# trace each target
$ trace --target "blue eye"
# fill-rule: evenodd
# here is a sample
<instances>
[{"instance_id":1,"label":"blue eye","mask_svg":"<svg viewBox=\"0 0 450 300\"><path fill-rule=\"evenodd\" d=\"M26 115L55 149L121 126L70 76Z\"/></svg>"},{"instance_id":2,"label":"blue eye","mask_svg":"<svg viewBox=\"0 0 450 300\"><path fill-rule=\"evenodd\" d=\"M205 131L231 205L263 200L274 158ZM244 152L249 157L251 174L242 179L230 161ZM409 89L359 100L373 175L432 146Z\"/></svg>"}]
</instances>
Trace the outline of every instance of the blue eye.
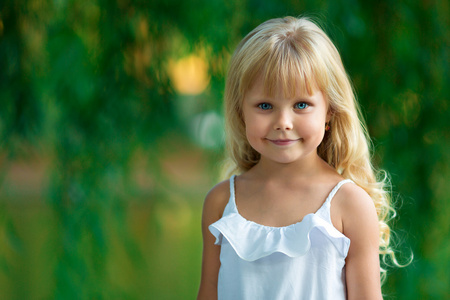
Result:
<instances>
[{"instance_id":1,"label":"blue eye","mask_svg":"<svg viewBox=\"0 0 450 300\"><path fill-rule=\"evenodd\" d=\"M262 103L257 106L263 110L268 110L272 108L272 107L273 106L268 103Z\"/></svg>"},{"instance_id":2,"label":"blue eye","mask_svg":"<svg viewBox=\"0 0 450 300\"><path fill-rule=\"evenodd\" d=\"M298 102L300 103L296 103L294 107L294 108L299 109L304 109L308 107L309 105L307 103L303 102Z\"/></svg>"}]
</instances>

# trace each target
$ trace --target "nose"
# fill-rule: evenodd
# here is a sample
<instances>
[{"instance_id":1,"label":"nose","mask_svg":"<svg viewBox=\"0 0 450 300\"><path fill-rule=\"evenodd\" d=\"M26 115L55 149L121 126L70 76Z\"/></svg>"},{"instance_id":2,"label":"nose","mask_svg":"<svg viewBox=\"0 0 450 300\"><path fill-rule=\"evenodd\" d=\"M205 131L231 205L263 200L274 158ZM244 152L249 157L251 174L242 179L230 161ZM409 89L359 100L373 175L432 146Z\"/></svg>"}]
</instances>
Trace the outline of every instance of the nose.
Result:
<instances>
[{"instance_id":1,"label":"nose","mask_svg":"<svg viewBox=\"0 0 450 300\"><path fill-rule=\"evenodd\" d=\"M277 115L274 124L274 129L277 130L291 130L293 129L293 125L292 118L290 115L290 113L286 111L280 111Z\"/></svg>"}]
</instances>

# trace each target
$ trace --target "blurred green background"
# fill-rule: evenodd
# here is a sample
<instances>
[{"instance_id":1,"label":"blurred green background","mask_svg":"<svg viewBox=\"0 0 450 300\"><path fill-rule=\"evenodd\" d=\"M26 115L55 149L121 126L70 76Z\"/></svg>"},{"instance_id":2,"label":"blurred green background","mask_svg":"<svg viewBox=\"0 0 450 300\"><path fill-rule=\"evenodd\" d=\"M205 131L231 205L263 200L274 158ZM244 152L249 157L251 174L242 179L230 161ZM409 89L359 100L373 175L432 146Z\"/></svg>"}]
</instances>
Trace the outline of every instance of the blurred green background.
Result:
<instances>
[{"instance_id":1,"label":"blurred green background","mask_svg":"<svg viewBox=\"0 0 450 300\"><path fill-rule=\"evenodd\" d=\"M376 165L390 172L399 215L393 223L400 260L404 262L413 251L415 259L407 268L391 270L384 288L386 299L450 299L450 293L450 196L449 94L450 5L448 1L348 1L174 0L117 0L109 1L37 0L19 1L3 0L0 5L0 299L195 299L200 277L201 255L200 217L204 195L217 180L223 153L222 99L227 62L240 39L253 28L269 18L305 14L318 18L341 52L345 66L352 79L374 142Z\"/></svg>"}]
</instances>

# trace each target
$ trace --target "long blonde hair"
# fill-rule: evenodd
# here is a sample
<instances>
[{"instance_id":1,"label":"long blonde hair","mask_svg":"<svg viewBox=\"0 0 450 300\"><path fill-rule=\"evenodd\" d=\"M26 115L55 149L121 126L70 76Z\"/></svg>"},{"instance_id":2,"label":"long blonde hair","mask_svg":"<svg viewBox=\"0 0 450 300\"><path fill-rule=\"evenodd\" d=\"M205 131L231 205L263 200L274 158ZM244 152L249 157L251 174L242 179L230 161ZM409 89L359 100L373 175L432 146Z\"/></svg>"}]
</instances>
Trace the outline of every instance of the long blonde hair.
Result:
<instances>
[{"instance_id":1,"label":"long blonde hair","mask_svg":"<svg viewBox=\"0 0 450 300\"><path fill-rule=\"evenodd\" d=\"M398 266L394 253L390 247L390 228L386 222L396 213L390 202L390 194L387 190L389 183L384 172L377 173L371 163L369 147L370 139L350 82L337 49L325 33L317 25L307 18L285 17L264 22L252 31L240 42L231 59L227 76L225 94L225 109L226 141L228 157L228 174L245 172L254 166L260 159L260 155L251 147L246 138L242 110L242 104L245 94L258 75L263 77L266 94L272 95L277 88L281 88L287 97L293 96L298 88L311 94L313 88L318 87L326 96L331 114L330 127L318 149L318 155L344 177L352 180L366 191L373 200L378 214L380 233L379 251L384 261L387 256ZM385 278L385 270L381 267L382 277ZM301 81L301 86L295 85Z\"/></svg>"}]
</instances>

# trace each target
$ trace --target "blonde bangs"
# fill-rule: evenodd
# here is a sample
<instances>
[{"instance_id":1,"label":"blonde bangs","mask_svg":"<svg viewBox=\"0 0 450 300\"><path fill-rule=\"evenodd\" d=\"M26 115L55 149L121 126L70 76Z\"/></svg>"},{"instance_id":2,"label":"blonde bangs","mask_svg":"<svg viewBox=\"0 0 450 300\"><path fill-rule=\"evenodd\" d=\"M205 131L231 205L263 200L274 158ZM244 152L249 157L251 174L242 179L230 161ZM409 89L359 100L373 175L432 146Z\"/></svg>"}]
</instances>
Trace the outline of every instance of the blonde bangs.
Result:
<instances>
[{"instance_id":1,"label":"blonde bangs","mask_svg":"<svg viewBox=\"0 0 450 300\"><path fill-rule=\"evenodd\" d=\"M292 98L298 93L311 95L315 89L323 90L327 85L328 80L327 75L326 66L322 59L315 54L318 52L313 50L313 45L306 45L306 41L302 41L300 35L294 32L290 32L283 34L279 34L264 41L265 45L254 45L254 46L268 49L263 55L255 55L252 60L243 66L243 75L240 83L241 95L245 95L246 91L250 88L257 79L262 79L266 95L272 97L278 91L282 91L284 98Z\"/></svg>"}]
</instances>

